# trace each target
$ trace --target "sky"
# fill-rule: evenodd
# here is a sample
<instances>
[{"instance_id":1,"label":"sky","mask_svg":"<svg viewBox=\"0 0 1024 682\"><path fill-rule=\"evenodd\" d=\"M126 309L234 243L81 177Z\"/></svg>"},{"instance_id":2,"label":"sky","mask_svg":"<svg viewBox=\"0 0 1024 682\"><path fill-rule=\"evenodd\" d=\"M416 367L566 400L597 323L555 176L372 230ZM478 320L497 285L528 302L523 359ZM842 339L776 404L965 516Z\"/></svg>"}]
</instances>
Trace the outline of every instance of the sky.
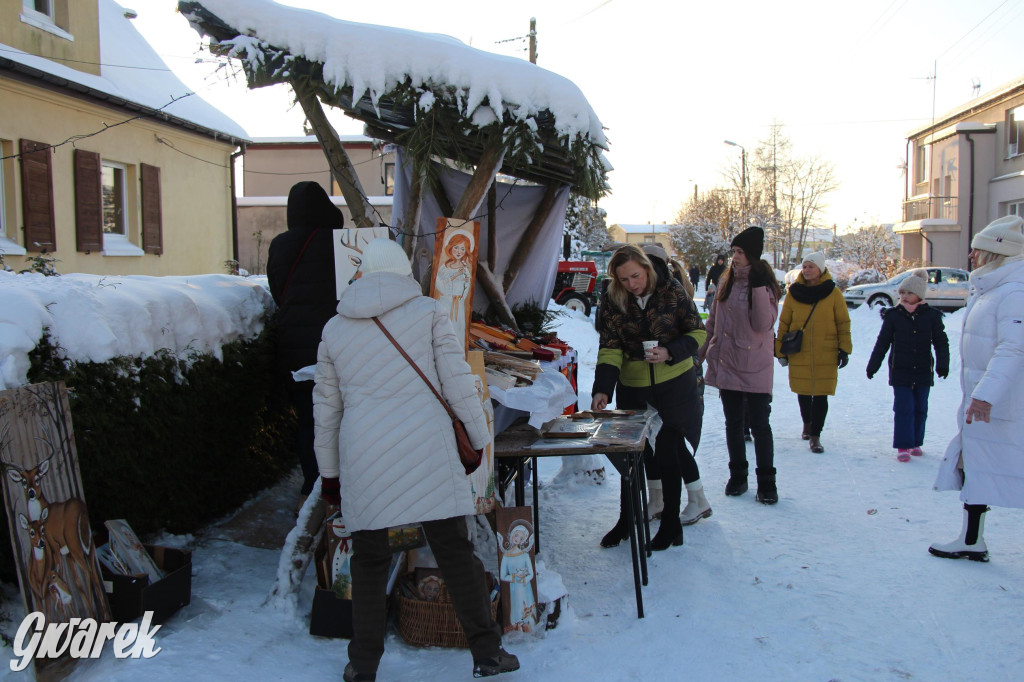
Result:
<instances>
[{"instance_id":1,"label":"sky","mask_svg":"<svg viewBox=\"0 0 1024 682\"><path fill-rule=\"evenodd\" d=\"M642 0L570 0L500 4L460 0L341 3L325 0L288 0L282 3L322 11L345 20L449 34L479 49L525 58L530 17L537 19L538 64L569 79L579 86L607 130L612 194L601 201L609 223L669 222L692 192L726 184L722 173L739 161L741 150L723 143L727 139L745 147L749 159L774 122L780 122L799 156L819 156L833 162L841 187L829 198L825 224L849 225L900 220L907 133L975 97L975 83L982 94L1021 75L1015 37L1024 27L1024 0L867 0L857 3L827 3L811 0L782 0L773 4L746 0L701 3ZM253 136L302 135L302 117L285 87L275 92L246 92L243 76L232 81L216 62L202 61L199 37L174 10L175 0L117 0L139 13L134 23L182 80L241 124ZM339 133L361 133L361 123L334 116Z\"/></svg>"},{"instance_id":2,"label":"sky","mask_svg":"<svg viewBox=\"0 0 1024 682\"><path fill-rule=\"evenodd\" d=\"M931 490L942 452L955 431L960 399L960 353L952 352L950 378L932 387L923 456L900 464L891 446L892 402L884 371L869 382L863 370L882 321L874 310L851 310L853 352L839 379L822 435L825 454L810 453L785 369L775 368L772 412L779 504L768 507L755 502L755 477L747 494L727 498L722 491L729 474L720 401L714 388L706 388L703 430L697 461L713 515L685 529L684 545L653 554L643 595L645 618L637 619L628 543L602 550L597 543L618 516L618 480L608 464L603 484L579 472L581 458L541 457L539 576L543 587L563 585L569 596L555 630L505 636L504 647L519 656L522 670L501 680L787 680L918 680L1018 682L1024 669L1019 626L1024 597L1023 509L991 508L983 532L991 557L989 564L930 557L928 544L951 541L961 529L962 508L955 493ZM284 537L293 522L299 480L293 477L192 535L165 535L145 540L193 550L191 601L154 634L160 652L151 659L120 660L107 645L100 659L81 661L67 678L70 682L339 679L347 659L346 642L307 634L316 572L309 568L295 596L268 599L278 571ZM176 339L193 338L196 346L213 350L232 338L251 338L261 329L262 315L237 312L272 307L264 279L212 275L184 278L13 275L0 272L2 330L8 325L35 339L42 319L70 357L100 359L112 352L101 328L124 340L119 352L152 354L149 319L138 312L189 295L195 314L170 318L167 327ZM390 632L379 679L416 682L470 679L471 661L466 650L412 647ZM564 312L554 330L580 354L580 403L589 404L599 342L592 320L552 304L549 309ZM0 679L25 679L8 669L12 640L24 616L17 586L2 585L0 623ZM944 317L951 347L959 347L963 310ZM0 359L23 353L13 334L0 334ZM496 555L484 556L496 572Z\"/></svg>"}]
</instances>

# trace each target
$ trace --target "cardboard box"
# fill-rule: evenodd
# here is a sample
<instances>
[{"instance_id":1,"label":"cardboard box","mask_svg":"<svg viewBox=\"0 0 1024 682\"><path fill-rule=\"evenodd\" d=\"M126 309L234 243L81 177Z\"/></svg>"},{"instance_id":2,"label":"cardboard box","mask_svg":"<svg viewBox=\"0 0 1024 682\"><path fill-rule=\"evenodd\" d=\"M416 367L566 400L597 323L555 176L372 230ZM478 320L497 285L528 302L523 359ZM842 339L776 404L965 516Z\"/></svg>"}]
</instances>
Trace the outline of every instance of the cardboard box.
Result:
<instances>
[{"instance_id":1,"label":"cardboard box","mask_svg":"<svg viewBox=\"0 0 1024 682\"><path fill-rule=\"evenodd\" d=\"M133 575L119 575L103 570L104 583L113 619L118 622L128 622L140 617L147 611L154 611L152 622L156 624L162 623L184 606L190 604L192 569L191 551L152 545L144 545L147 551L166 574L161 580L151 583L145 574Z\"/></svg>"}]
</instances>

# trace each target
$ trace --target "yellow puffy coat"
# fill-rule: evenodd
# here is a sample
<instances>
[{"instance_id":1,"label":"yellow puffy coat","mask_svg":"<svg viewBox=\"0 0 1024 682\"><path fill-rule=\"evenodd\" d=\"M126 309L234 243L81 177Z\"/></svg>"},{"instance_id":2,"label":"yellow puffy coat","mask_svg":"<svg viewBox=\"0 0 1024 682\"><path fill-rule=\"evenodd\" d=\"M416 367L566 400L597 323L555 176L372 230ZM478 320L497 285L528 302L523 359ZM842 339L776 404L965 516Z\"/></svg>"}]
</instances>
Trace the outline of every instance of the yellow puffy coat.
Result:
<instances>
[{"instance_id":1,"label":"yellow puffy coat","mask_svg":"<svg viewBox=\"0 0 1024 682\"><path fill-rule=\"evenodd\" d=\"M839 349L852 354L849 313L842 292L835 287L830 274L826 269L816 286L808 286L801 273L787 293L780 316L775 346L777 356L781 357L780 348L780 338L787 332L800 329L807 322L804 330L801 351L788 357L789 381L791 390L798 395L834 395L837 382ZM808 317L816 299L818 304L808 322Z\"/></svg>"}]
</instances>

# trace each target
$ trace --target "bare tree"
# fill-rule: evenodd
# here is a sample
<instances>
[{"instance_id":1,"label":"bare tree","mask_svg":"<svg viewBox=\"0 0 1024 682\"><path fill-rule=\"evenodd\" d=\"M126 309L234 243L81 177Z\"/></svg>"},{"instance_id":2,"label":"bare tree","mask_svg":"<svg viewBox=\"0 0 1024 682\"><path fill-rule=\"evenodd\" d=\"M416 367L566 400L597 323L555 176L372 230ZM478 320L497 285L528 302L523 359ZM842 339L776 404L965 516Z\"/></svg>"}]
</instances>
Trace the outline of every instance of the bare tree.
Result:
<instances>
[{"instance_id":1,"label":"bare tree","mask_svg":"<svg viewBox=\"0 0 1024 682\"><path fill-rule=\"evenodd\" d=\"M835 176L834 165L818 156L794 159L780 179L782 200L781 212L785 217L790 229L790 249L794 240L796 247L796 263L802 259L808 229L820 226L820 217L827 205L825 201L827 195L838 188L838 182Z\"/></svg>"}]
</instances>

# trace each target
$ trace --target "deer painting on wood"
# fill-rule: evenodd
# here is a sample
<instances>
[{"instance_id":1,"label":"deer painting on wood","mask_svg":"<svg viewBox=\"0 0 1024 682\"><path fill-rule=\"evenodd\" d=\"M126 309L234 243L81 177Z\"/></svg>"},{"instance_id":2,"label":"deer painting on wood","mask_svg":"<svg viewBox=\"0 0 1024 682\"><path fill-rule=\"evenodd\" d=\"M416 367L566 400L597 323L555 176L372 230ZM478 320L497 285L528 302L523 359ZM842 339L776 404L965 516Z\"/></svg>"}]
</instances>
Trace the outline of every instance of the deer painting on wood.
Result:
<instances>
[{"instance_id":1,"label":"deer painting on wood","mask_svg":"<svg viewBox=\"0 0 1024 682\"><path fill-rule=\"evenodd\" d=\"M81 484L66 392L62 384L41 384L0 392L0 459L6 475L2 478L5 504L27 611L41 610L48 618L63 621L74 616L110 620Z\"/></svg>"},{"instance_id":2,"label":"deer painting on wood","mask_svg":"<svg viewBox=\"0 0 1024 682\"><path fill-rule=\"evenodd\" d=\"M333 230L334 236L335 273L338 299L359 270L362 262L362 250L371 241L376 238L389 238L389 231L388 227L367 227L363 228L343 228Z\"/></svg>"}]
</instances>

